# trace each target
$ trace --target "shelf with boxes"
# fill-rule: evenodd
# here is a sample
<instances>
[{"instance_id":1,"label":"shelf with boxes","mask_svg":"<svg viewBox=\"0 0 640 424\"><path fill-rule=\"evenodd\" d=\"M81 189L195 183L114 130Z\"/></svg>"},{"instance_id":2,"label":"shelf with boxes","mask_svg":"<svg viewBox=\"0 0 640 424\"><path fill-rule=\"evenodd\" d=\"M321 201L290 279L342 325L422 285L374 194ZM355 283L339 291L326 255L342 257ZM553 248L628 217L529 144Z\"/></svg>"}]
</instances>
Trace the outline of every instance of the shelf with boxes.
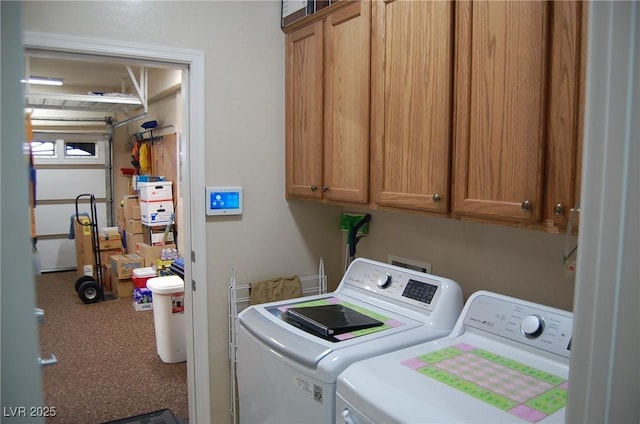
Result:
<instances>
[{"instance_id":1,"label":"shelf with boxes","mask_svg":"<svg viewBox=\"0 0 640 424\"><path fill-rule=\"evenodd\" d=\"M156 181L152 182L141 182L137 183L138 195L128 195L123 198L118 215L119 226L125 232L125 245L128 253L134 253L136 244L141 242L152 246L173 244L175 240L174 232L175 228L174 223L175 212L173 203L172 182L168 181Z\"/></svg>"},{"instance_id":2,"label":"shelf with boxes","mask_svg":"<svg viewBox=\"0 0 640 424\"><path fill-rule=\"evenodd\" d=\"M130 274L119 273L117 280L119 297L127 297L132 298L134 309L138 311L149 310L153 309L151 292L146 288L146 280L152 276L161 276L171 274L171 266L178 255L177 247L175 243L175 212L173 202L173 185L171 181L138 181L136 187L138 194L124 196L118 211L118 225L123 235L126 252L125 257L136 260L136 266L132 268ZM116 266L122 273L125 259L117 259L123 262Z\"/></svg>"}]
</instances>

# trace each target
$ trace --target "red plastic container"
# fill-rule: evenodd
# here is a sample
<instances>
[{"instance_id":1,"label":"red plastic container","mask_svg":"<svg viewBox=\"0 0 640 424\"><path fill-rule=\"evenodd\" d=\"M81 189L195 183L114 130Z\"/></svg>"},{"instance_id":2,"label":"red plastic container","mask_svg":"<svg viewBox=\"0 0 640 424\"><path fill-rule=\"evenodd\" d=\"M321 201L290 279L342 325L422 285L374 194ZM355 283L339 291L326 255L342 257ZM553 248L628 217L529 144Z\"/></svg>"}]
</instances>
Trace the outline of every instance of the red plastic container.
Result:
<instances>
[{"instance_id":1,"label":"red plastic container","mask_svg":"<svg viewBox=\"0 0 640 424\"><path fill-rule=\"evenodd\" d=\"M148 279L152 278L157 277L156 271L151 267L147 267L143 268L137 268L133 270L133 277L132 275L133 283L135 288L146 288L146 284Z\"/></svg>"}]
</instances>

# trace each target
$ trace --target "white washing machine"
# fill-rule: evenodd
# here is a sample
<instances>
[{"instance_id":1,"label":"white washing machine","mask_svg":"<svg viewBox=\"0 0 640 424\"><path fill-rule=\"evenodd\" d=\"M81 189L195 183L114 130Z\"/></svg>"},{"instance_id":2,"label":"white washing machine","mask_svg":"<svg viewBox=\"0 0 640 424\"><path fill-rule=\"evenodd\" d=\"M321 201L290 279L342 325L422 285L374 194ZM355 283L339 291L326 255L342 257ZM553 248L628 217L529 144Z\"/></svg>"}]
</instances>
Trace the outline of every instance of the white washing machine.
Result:
<instances>
[{"instance_id":1,"label":"white washing machine","mask_svg":"<svg viewBox=\"0 0 640 424\"><path fill-rule=\"evenodd\" d=\"M451 280L358 257L351 263L336 290L332 293L252 306L238 314L237 331L237 366L240 423L330 423L334 421L336 385L338 375L353 362L447 335L453 327L462 309L463 301L461 290L457 283ZM380 321L382 325L352 332L323 335L285 318L287 309L338 304Z\"/></svg>"},{"instance_id":2,"label":"white washing machine","mask_svg":"<svg viewBox=\"0 0 640 424\"><path fill-rule=\"evenodd\" d=\"M564 423L568 381L573 315L569 312L485 291L478 291L469 298L454 328L449 336L355 363L346 369L339 377L337 385L336 422L352 424L377 423Z\"/></svg>"}]
</instances>

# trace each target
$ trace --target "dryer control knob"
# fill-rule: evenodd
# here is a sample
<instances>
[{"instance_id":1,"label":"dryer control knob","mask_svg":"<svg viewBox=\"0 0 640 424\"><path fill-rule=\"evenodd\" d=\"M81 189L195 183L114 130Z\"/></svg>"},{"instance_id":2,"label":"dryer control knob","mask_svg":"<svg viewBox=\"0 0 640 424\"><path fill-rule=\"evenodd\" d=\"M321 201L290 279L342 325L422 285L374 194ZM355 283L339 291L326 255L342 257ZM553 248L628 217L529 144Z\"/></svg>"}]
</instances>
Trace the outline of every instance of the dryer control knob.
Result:
<instances>
[{"instance_id":1,"label":"dryer control knob","mask_svg":"<svg viewBox=\"0 0 640 424\"><path fill-rule=\"evenodd\" d=\"M384 289L388 287L391 283L392 282L392 278L391 274L385 272L384 276L382 276L378 279L377 284L378 287Z\"/></svg>"},{"instance_id":2,"label":"dryer control knob","mask_svg":"<svg viewBox=\"0 0 640 424\"><path fill-rule=\"evenodd\" d=\"M529 315L522 320L521 325L521 331L524 336L528 338L535 338L541 335L544 329L544 321L542 317L538 315Z\"/></svg>"}]
</instances>

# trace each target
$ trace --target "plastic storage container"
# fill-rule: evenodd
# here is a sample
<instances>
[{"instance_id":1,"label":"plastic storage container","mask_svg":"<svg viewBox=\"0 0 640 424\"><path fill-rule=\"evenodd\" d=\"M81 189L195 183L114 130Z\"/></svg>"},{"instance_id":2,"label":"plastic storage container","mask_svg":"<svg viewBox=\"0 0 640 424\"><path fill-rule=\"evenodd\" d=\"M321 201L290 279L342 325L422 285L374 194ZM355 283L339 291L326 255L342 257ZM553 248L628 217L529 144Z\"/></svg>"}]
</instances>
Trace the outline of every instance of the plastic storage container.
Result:
<instances>
[{"instance_id":1,"label":"plastic storage container","mask_svg":"<svg viewBox=\"0 0 640 424\"><path fill-rule=\"evenodd\" d=\"M132 274L133 283L135 288L147 288L146 283L151 278L157 277L157 272L151 267L144 267L142 268L137 268L133 270L133 276Z\"/></svg>"},{"instance_id":2,"label":"plastic storage container","mask_svg":"<svg viewBox=\"0 0 640 424\"><path fill-rule=\"evenodd\" d=\"M161 360L166 363L176 363L186 361L186 324L184 310L184 281L175 275L150 278L147 282L147 287L152 291L155 334L158 354Z\"/></svg>"}]
</instances>

